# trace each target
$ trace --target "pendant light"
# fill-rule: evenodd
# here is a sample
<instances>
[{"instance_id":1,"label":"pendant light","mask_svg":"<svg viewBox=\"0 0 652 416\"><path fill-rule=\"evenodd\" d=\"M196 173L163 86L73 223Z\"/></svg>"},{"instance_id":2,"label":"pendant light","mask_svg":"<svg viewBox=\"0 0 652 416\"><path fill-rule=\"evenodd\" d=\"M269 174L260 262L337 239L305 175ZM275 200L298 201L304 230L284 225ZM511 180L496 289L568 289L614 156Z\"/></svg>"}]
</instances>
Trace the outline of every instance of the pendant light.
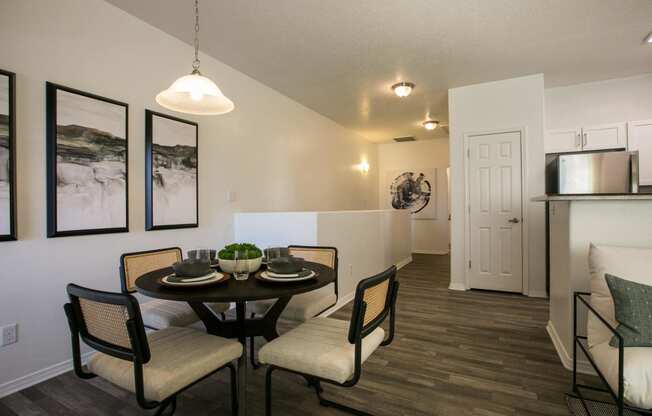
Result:
<instances>
[{"instance_id":1,"label":"pendant light","mask_svg":"<svg viewBox=\"0 0 652 416\"><path fill-rule=\"evenodd\" d=\"M200 73L199 69L200 65L199 55L199 0L195 0L195 35L194 40L195 56L192 64L193 70L191 74L183 76L177 79L167 90L163 91L156 96L156 102L167 109L183 113L199 115L218 115L228 113L234 109L234 105L232 101L225 96L214 82Z\"/></svg>"}]
</instances>

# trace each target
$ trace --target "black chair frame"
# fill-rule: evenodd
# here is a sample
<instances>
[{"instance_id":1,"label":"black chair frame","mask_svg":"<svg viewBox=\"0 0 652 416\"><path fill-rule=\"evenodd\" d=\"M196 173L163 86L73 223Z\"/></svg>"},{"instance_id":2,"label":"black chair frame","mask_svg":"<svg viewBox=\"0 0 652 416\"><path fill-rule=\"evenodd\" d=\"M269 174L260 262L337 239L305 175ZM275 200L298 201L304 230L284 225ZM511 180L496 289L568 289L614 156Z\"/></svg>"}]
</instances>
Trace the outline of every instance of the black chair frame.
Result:
<instances>
[{"instance_id":1,"label":"black chair frame","mask_svg":"<svg viewBox=\"0 0 652 416\"><path fill-rule=\"evenodd\" d=\"M214 374L225 368L230 369L231 398L232 414L237 415L238 402L237 391L236 368L232 363L228 363L176 392L160 402L147 400L144 393L143 365L147 364L151 358L149 346L138 302L132 295L99 291L86 288L73 284L68 284L67 289L70 300L64 307L71 333L74 373L82 379L91 379L98 375L84 370L80 352L80 338L89 346L98 351L116 358L133 362L136 396L139 406L145 409L157 409L156 416L162 415L166 409L170 408L170 416L175 412L177 395ZM101 303L126 306L129 319L126 322L131 348L126 348L95 337L88 333L82 313L79 298Z\"/></svg>"},{"instance_id":2,"label":"black chair frame","mask_svg":"<svg viewBox=\"0 0 652 416\"><path fill-rule=\"evenodd\" d=\"M350 343L355 345L354 358L354 374L345 384L330 380L272 365L268 366L266 374L265 408L266 416L271 416L271 409L272 375L274 371L286 372L302 376L309 381L309 385L314 388L320 404L325 407L332 407L351 414L362 416L374 416L369 413L323 398L322 382L345 388L356 386L362 374L362 340L380 326L389 314L389 332L387 337L380 346L387 346L391 344L394 338L395 328L396 301L399 287L399 283L396 279L396 267L392 265L390 269L360 282L357 287L348 338ZM384 310L372 321L364 326L364 322L367 306L363 299L365 290L378 284L389 278L389 286Z\"/></svg>"},{"instance_id":3,"label":"black chair frame","mask_svg":"<svg viewBox=\"0 0 652 416\"><path fill-rule=\"evenodd\" d=\"M338 276L339 260L339 256L338 251L336 247L326 246L293 245L290 245L286 248L290 249L294 248L301 249L324 249L333 250L335 254L334 268L335 276L335 282L334 280L336 300L335 303L329 306L325 309L319 312L318 315L326 311L336 305L339 299L339 281ZM250 353L249 354L251 364L253 369L255 370L261 367L260 363L258 363L255 357L255 348L254 337L250 337L249 340ZM256 314L252 312L251 319L255 318Z\"/></svg>"},{"instance_id":4,"label":"black chair frame","mask_svg":"<svg viewBox=\"0 0 652 416\"><path fill-rule=\"evenodd\" d=\"M572 381L573 391L580 400L587 415L591 415L590 411L582 392L582 389L607 393L611 396L618 411L618 416L623 416L626 410L635 412L642 415L652 415L652 409L644 409L633 406L627 405L624 400L624 380L623 376L624 358L624 348L622 335L602 316L595 309L586 298L592 295L587 292L579 292L574 292L573 313L574 317L573 328L573 370ZM618 341L618 392L614 390L607 381L603 373L596 364L585 344L588 340L588 336L578 335L578 307L581 302L587 309L588 313L593 314L613 335ZM607 388L603 388L581 384L577 380L577 369L578 347L586 357L602 383Z\"/></svg>"},{"instance_id":5,"label":"black chair frame","mask_svg":"<svg viewBox=\"0 0 652 416\"><path fill-rule=\"evenodd\" d=\"M182 251L180 247L168 247L164 248L150 250L140 251L136 252L124 253L120 256L120 264L119 269L121 281L121 289L122 293L127 293L131 294L136 292L135 290L131 290L127 287L126 283L127 279L126 280L125 262L125 258L130 256L142 254L151 254L164 251L175 250L179 252L181 258L183 259L183 255Z\"/></svg>"},{"instance_id":6,"label":"black chair frame","mask_svg":"<svg viewBox=\"0 0 652 416\"><path fill-rule=\"evenodd\" d=\"M172 250L176 250L180 253L180 258L183 259L183 253L180 247L168 247L164 248L150 250L140 251L136 252L124 253L120 256L120 264L119 268L120 276L121 289L122 293L129 294L135 293L137 290L131 290L127 287L126 283L127 281L126 277L126 273L124 263L126 257L134 255L143 254L151 254L159 252ZM219 314L221 318L224 322L226 320L226 316L223 312ZM161 329L159 328L146 327L155 330Z\"/></svg>"}]
</instances>

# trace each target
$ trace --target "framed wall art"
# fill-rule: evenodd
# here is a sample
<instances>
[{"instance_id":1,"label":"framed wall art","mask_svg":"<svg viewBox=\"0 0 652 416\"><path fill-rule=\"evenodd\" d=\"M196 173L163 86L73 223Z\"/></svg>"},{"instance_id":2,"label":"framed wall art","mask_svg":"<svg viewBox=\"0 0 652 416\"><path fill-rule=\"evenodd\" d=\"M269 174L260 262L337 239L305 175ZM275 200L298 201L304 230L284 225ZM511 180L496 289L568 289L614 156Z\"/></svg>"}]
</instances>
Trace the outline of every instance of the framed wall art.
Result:
<instances>
[{"instance_id":1,"label":"framed wall art","mask_svg":"<svg viewBox=\"0 0 652 416\"><path fill-rule=\"evenodd\" d=\"M125 232L129 231L128 222L128 104L48 82L46 86L47 186L47 233L49 237Z\"/></svg>"},{"instance_id":2,"label":"framed wall art","mask_svg":"<svg viewBox=\"0 0 652 416\"><path fill-rule=\"evenodd\" d=\"M153 230L198 227L199 212L198 207L198 124L194 122L151 111L146 109L146 170L145 174L146 188L146 230Z\"/></svg>"},{"instance_id":3,"label":"framed wall art","mask_svg":"<svg viewBox=\"0 0 652 416\"><path fill-rule=\"evenodd\" d=\"M16 151L15 146L16 140L15 117L15 74L11 72L0 70L0 241L9 241L17 239L16 210Z\"/></svg>"},{"instance_id":4,"label":"framed wall art","mask_svg":"<svg viewBox=\"0 0 652 416\"><path fill-rule=\"evenodd\" d=\"M412 219L437 219L436 201L437 189L437 169L433 168L427 168L425 169L410 169L386 171L384 177L383 187L385 195L382 198L384 209L407 210L412 213Z\"/></svg>"}]
</instances>

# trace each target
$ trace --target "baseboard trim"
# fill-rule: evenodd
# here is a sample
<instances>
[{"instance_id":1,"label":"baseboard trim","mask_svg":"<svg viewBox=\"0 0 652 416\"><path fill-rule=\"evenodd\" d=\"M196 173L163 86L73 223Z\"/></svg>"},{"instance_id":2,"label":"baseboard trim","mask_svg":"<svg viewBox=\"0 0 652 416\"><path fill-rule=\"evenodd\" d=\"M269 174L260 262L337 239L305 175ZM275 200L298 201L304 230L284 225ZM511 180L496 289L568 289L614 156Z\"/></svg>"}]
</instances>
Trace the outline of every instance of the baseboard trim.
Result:
<instances>
[{"instance_id":1,"label":"baseboard trim","mask_svg":"<svg viewBox=\"0 0 652 416\"><path fill-rule=\"evenodd\" d=\"M548 298L548 295L546 291L529 291L527 296L529 297L540 298Z\"/></svg>"},{"instance_id":2,"label":"baseboard trim","mask_svg":"<svg viewBox=\"0 0 652 416\"><path fill-rule=\"evenodd\" d=\"M572 358L564 346L559 335L551 321L547 322L546 329L559 357L561 362L565 369L572 371L573 362ZM578 360L577 367L577 371L580 373L590 375L596 375L596 374L588 361L584 360Z\"/></svg>"},{"instance_id":3,"label":"baseboard trim","mask_svg":"<svg viewBox=\"0 0 652 416\"><path fill-rule=\"evenodd\" d=\"M73 369L73 363L71 359L58 363L18 378L4 383L0 385L0 398L4 397L50 379ZM88 359L95 351L90 351L82 354L82 362L85 364Z\"/></svg>"},{"instance_id":4,"label":"baseboard trim","mask_svg":"<svg viewBox=\"0 0 652 416\"><path fill-rule=\"evenodd\" d=\"M461 291L465 291L467 290L466 286L462 283L458 282L451 282L449 286L449 290Z\"/></svg>"},{"instance_id":5,"label":"baseboard trim","mask_svg":"<svg viewBox=\"0 0 652 416\"><path fill-rule=\"evenodd\" d=\"M337 304L323 312L318 316L323 317L327 317L331 315L344 306L350 302L355 298L355 291L343 296L340 296ZM396 264L397 270L402 268L413 261L412 256L409 256L404 259L400 261Z\"/></svg>"},{"instance_id":6,"label":"baseboard trim","mask_svg":"<svg viewBox=\"0 0 652 416\"><path fill-rule=\"evenodd\" d=\"M399 270L407 265L413 261L412 256L410 255L397 263L396 266L397 270Z\"/></svg>"},{"instance_id":7,"label":"baseboard trim","mask_svg":"<svg viewBox=\"0 0 652 416\"><path fill-rule=\"evenodd\" d=\"M355 292L346 295L339 298L337 304L327 310L323 312L318 316L322 317L327 317L331 315L340 309L353 300L355 296Z\"/></svg>"},{"instance_id":8,"label":"baseboard trim","mask_svg":"<svg viewBox=\"0 0 652 416\"><path fill-rule=\"evenodd\" d=\"M421 254L440 255L445 255L449 254L449 250L413 250L413 254Z\"/></svg>"}]
</instances>

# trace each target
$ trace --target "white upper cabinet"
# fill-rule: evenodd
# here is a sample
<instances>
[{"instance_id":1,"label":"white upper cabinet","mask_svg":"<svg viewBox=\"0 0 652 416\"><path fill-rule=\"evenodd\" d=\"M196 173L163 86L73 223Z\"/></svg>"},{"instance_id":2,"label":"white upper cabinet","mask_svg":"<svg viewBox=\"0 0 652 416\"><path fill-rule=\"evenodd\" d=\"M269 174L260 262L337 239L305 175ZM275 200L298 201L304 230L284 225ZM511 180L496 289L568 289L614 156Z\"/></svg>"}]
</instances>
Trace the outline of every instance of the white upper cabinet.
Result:
<instances>
[{"instance_id":1,"label":"white upper cabinet","mask_svg":"<svg viewBox=\"0 0 652 416\"><path fill-rule=\"evenodd\" d=\"M621 148L627 148L627 134L626 123L617 123L615 124L607 124L588 127L583 127L582 150L597 150Z\"/></svg>"},{"instance_id":2,"label":"white upper cabinet","mask_svg":"<svg viewBox=\"0 0 652 416\"><path fill-rule=\"evenodd\" d=\"M639 151L639 185L652 185L652 120L647 120L645 121L636 121L628 123L628 151Z\"/></svg>"},{"instance_id":3,"label":"white upper cabinet","mask_svg":"<svg viewBox=\"0 0 652 416\"><path fill-rule=\"evenodd\" d=\"M561 129L557 130L549 130L546 132L545 147L545 153L551 153L582 151L581 142L581 129Z\"/></svg>"},{"instance_id":4,"label":"white upper cabinet","mask_svg":"<svg viewBox=\"0 0 652 416\"><path fill-rule=\"evenodd\" d=\"M556 153L586 151L625 148L627 147L627 123L615 123L613 124L607 124L591 126L586 126L581 128L550 130L546 131L545 146L545 153Z\"/></svg>"}]
</instances>

